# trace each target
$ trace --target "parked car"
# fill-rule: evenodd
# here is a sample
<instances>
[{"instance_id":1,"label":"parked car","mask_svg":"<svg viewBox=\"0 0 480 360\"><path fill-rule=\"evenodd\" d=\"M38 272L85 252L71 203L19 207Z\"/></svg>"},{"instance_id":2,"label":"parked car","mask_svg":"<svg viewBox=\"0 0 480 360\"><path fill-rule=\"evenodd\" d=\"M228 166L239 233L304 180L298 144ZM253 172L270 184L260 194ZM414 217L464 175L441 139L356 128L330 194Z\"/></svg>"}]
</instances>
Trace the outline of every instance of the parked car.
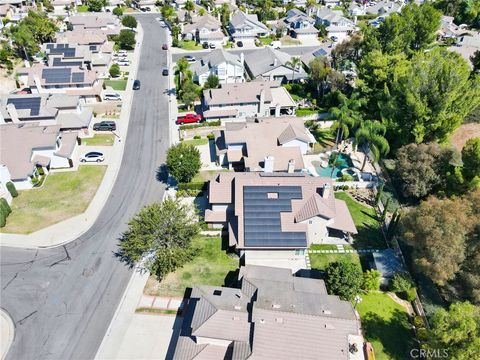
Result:
<instances>
[{"instance_id":1,"label":"parked car","mask_svg":"<svg viewBox=\"0 0 480 360\"><path fill-rule=\"evenodd\" d=\"M167 44L163 44L162 46L162 50L168 50L168 45Z\"/></svg>"},{"instance_id":2,"label":"parked car","mask_svg":"<svg viewBox=\"0 0 480 360\"><path fill-rule=\"evenodd\" d=\"M103 100L112 101L121 101L122 99L121 95L117 93L107 93L103 95Z\"/></svg>"},{"instance_id":3,"label":"parked car","mask_svg":"<svg viewBox=\"0 0 480 360\"><path fill-rule=\"evenodd\" d=\"M127 51L125 50L119 50L115 53L118 54L122 54L126 55L127 53Z\"/></svg>"},{"instance_id":4,"label":"parked car","mask_svg":"<svg viewBox=\"0 0 480 360\"><path fill-rule=\"evenodd\" d=\"M104 156L101 152L97 152L93 151L94 152L89 152L85 154L80 158L80 162L103 162L104 160Z\"/></svg>"},{"instance_id":5,"label":"parked car","mask_svg":"<svg viewBox=\"0 0 480 360\"><path fill-rule=\"evenodd\" d=\"M141 85L141 84L140 80L136 79L138 80L134 80L133 85L133 90L139 90Z\"/></svg>"},{"instance_id":6,"label":"parked car","mask_svg":"<svg viewBox=\"0 0 480 360\"><path fill-rule=\"evenodd\" d=\"M186 55L184 58L190 63L194 63L196 62L196 58L194 56L190 55Z\"/></svg>"},{"instance_id":7,"label":"parked car","mask_svg":"<svg viewBox=\"0 0 480 360\"><path fill-rule=\"evenodd\" d=\"M205 41L202 45L203 50L204 49L208 49L209 48L209 44L206 42Z\"/></svg>"},{"instance_id":8,"label":"parked car","mask_svg":"<svg viewBox=\"0 0 480 360\"><path fill-rule=\"evenodd\" d=\"M190 123L199 123L201 120L201 115L195 114L190 113L190 114L179 115L177 118L176 123L178 125Z\"/></svg>"},{"instance_id":9,"label":"parked car","mask_svg":"<svg viewBox=\"0 0 480 360\"><path fill-rule=\"evenodd\" d=\"M280 41L273 41L270 43L271 44L269 45L275 49L280 49L281 43Z\"/></svg>"},{"instance_id":10,"label":"parked car","mask_svg":"<svg viewBox=\"0 0 480 360\"><path fill-rule=\"evenodd\" d=\"M243 42L242 41L238 41L237 44L238 47L243 47Z\"/></svg>"},{"instance_id":11,"label":"parked car","mask_svg":"<svg viewBox=\"0 0 480 360\"><path fill-rule=\"evenodd\" d=\"M98 123L95 123L93 126L93 130L96 131L115 131L116 129L116 123L113 121L102 121Z\"/></svg>"},{"instance_id":12,"label":"parked car","mask_svg":"<svg viewBox=\"0 0 480 360\"><path fill-rule=\"evenodd\" d=\"M210 43L209 46L210 49L215 49L216 47L217 46L213 43Z\"/></svg>"},{"instance_id":13,"label":"parked car","mask_svg":"<svg viewBox=\"0 0 480 360\"><path fill-rule=\"evenodd\" d=\"M167 76L169 75L169 71L168 68L163 68L162 73L163 76Z\"/></svg>"},{"instance_id":14,"label":"parked car","mask_svg":"<svg viewBox=\"0 0 480 360\"><path fill-rule=\"evenodd\" d=\"M122 66L128 66L130 65L130 61L128 60L119 59L114 61L117 65Z\"/></svg>"}]
</instances>

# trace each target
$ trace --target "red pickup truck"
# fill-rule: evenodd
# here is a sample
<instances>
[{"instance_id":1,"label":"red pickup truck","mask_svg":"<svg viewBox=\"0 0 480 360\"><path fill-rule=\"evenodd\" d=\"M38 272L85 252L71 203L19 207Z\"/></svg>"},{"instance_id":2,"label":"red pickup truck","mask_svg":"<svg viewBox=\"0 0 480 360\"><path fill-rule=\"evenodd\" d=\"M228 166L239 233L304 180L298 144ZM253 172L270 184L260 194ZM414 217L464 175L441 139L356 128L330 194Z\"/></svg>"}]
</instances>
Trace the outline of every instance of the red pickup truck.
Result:
<instances>
[{"instance_id":1,"label":"red pickup truck","mask_svg":"<svg viewBox=\"0 0 480 360\"><path fill-rule=\"evenodd\" d=\"M178 125L192 123L197 123L201 121L201 115L195 114L183 114L185 115L180 115L177 117L176 124Z\"/></svg>"}]
</instances>

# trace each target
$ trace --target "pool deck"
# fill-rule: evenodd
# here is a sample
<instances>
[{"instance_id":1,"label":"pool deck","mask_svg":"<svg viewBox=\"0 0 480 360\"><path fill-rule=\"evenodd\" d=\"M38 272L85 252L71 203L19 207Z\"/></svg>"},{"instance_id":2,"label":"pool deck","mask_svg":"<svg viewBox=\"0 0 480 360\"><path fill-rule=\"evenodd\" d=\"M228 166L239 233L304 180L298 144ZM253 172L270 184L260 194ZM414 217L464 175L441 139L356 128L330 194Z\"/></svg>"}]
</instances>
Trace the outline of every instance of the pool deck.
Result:
<instances>
[{"instance_id":1,"label":"pool deck","mask_svg":"<svg viewBox=\"0 0 480 360\"><path fill-rule=\"evenodd\" d=\"M354 151L351 143L349 142L343 141L339 146L343 153L347 154L354 160L356 159L358 162L358 168L360 169L366 155L360 150ZM313 176L318 176L315 167L316 167L314 163L320 163L322 154L318 154L308 155L308 154L303 156L305 167ZM374 174L376 174L374 167L367 158L367 161L363 172L368 172Z\"/></svg>"}]
</instances>

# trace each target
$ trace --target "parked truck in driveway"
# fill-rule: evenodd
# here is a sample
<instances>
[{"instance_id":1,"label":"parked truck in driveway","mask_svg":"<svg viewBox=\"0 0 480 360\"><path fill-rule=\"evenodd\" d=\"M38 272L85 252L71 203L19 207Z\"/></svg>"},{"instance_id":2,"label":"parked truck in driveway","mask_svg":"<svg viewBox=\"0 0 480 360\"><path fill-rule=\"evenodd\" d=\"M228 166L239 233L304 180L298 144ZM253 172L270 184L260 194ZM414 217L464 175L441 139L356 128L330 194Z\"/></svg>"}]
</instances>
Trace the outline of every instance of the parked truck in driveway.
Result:
<instances>
[{"instance_id":1,"label":"parked truck in driveway","mask_svg":"<svg viewBox=\"0 0 480 360\"><path fill-rule=\"evenodd\" d=\"M178 125L192 123L199 123L201 120L201 115L189 113L190 114L182 114L177 117L176 124Z\"/></svg>"}]
</instances>

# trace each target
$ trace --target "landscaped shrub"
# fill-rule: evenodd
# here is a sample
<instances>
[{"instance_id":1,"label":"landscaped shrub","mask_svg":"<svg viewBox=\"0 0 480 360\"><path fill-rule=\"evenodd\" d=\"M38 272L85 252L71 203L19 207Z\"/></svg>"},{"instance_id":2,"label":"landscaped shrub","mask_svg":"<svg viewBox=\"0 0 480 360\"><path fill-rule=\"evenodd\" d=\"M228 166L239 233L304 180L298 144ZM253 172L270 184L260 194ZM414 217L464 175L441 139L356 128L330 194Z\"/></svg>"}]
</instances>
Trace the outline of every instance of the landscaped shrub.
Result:
<instances>
[{"instance_id":1,"label":"landscaped shrub","mask_svg":"<svg viewBox=\"0 0 480 360\"><path fill-rule=\"evenodd\" d=\"M201 139L201 136L199 135L194 135L193 139L197 140Z\"/></svg>"},{"instance_id":2,"label":"landscaped shrub","mask_svg":"<svg viewBox=\"0 0 480 360\"><path fill-rule=\"evenodd\" d=\"M6 186L8 191L10 192L11 196L15 198L16 197L18 196L18 193L13 182L7 182Z\"/></svg>"},{"instance_id":3,"label":"landscaped shrub","mask_svg":"<svg viewBox=\"0 0 480 360\"><path fill-rule=\"evenodd\" d=\"M180 126L180 130L185 130L197 128L202 127L215 126L219 126L221 125L221 121L219 120L217 121L206 121L199 124L189 125L184 125Z\"/></svg>"},{"instance_id":4,"label":"landscaped shrub","mask_svg":"<svg viewBox=\"0 0 480 360\"><path fill-rule=\"evenodd\" d=\"M394 275L394 277L391 282L390 286L390 290L394 292L401 298L410 302L415 300L417 296L416 290L413 282L409 275L404 273L399 273Z\"/></svg>"},{"instance_id":5,"label":"landscaped shrub","mask_svg":"<svg viewBox=\"0 0 480 360\"><path fill-rule=\"evenodd\" d=\"M413 317L413 325L418 329L424 327L424 322L422 317L417 315Z\"/></svg>"},{"instance_id":6,"label":"landscaped shrub","mask_svg":"<svg viewBox=\"0 0 480 360\"><path fill-rule=\"evenodd\" d=\"M178 190L195 190L200 191L204 189L206 185L206 182L190 182L188 183L179 183L178 186Z\"/></svg>"},{"instance_id":7,"label":"landscaped shrub","mask_svg":"<svg viewBox=\"0 0 480 360\"><path fill-rule=\"evenodd\" d=\"M38 170L38 174L41 176L45 175L45 173L43 167L38 167L37 170Z\"/></svg>"},{"instance_id":8,"label":"landscaped shrub","mask_svg":"<svg viewBox=\"0 0 480 360\"><path fill-rule=\"evenodd\" d=\"M215 139L215 135L213 133L209 133L207 136L207 139L210 140L214 140Z\"/></svg>"},{"instance_id":9,"label":"landscaped shrub","mask_svg":"<svg viewBox=\"0 0 480 360\"><path fill-rule=\"evenodd\" d=\"M6 199L2 198L0 200L0 210L6 214L7 215L9 215L12 211L9 204L8 203Z\"/></svg>"},{"instance_id":10,"label":"landscaped shrub","mask_svg":"<svg viewBox=\"0 0 480 360\"><path fill-rule=\"evenodd\" d=\"M0 228L3 228L6 224L6 220L7 216L5 216L3 212L0 211Z\"/></svg>"},{"instance_id":11,"label":"landscaped shrub","mask_svg":"<svg viewBox=\"0 0 480 360\"><path fill-rule=\"evenodd\" d=\"M342 175L337 181L343 182L347 182L354 181L353 175L352 177L350 174L342 174Z\"/></svg>"}]
</instances>

